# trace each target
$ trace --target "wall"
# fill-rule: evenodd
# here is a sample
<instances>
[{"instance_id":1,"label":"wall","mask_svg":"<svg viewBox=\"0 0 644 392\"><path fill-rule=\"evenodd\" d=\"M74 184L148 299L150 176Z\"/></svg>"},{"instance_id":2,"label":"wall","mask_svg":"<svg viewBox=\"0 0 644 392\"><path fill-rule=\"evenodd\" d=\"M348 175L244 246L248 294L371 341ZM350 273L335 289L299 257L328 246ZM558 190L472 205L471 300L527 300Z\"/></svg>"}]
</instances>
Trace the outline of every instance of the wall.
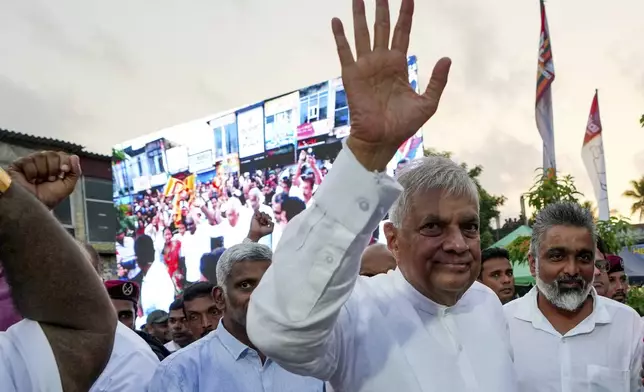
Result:
<instances>
[{"instance_id":1,"label":"wall","mask_svg":"<svg viewBox=\"0 0 644 392\"><path fill-rule=\"evenodd\" d=\"M85 178L94 178L111 181L111 166L110 162L103 159L81 156L81 165L83 172L83 178L78 182L75 191L70 195L71 215L71 225L64 225L69 231L73 230L74 235L78 240L86 242L88 238L87 227L87 214L86 201L84 195L83 183ZM113 278L116 273L116 269L115 246L113 241L105 242L92 243L99 253L103 263L103 274L105 278ZM33 149L21 146L13 145L4 142L0 142L0 167L6 168L14 161L19 158L41 150ZM111 201L111 193L109 196Z\"/></svg>"}]
</instances>

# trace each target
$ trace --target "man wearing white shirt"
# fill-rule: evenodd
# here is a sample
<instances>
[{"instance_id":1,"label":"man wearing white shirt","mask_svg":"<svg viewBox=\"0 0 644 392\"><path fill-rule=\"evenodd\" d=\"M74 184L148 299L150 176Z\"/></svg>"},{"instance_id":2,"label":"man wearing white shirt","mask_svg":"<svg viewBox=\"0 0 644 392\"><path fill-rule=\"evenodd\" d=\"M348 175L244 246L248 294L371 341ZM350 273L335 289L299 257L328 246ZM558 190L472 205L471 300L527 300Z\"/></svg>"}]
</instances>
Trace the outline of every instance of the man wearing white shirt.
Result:
<instances>
[{"instance_id":1,"label":"man wearing white shirt","mask_svg":"<svg viewBox=\"0 0 644 392\"><path fill-rule=\"evenodd\" d=\"M191 217L187 217L185 221L187 230L181 241L181 257L184 257L186 272L186 280L189 282L197 282L201 279L200 266L200 261L203 254L211 251L211 236L209 232L212 231L212 227L207 223L201 223L197 224Z\"/></svg>"},{"instance_id":2,"label":"man wearing white shirt","mask_svg":"<svg viewBox=\"0 0 644 392\"><path fill-rule=\"evenodd\" d=\"M248 233L250 227L250 223L254 212L249 208L243 206L238 198L232 196L225 205L225 211L226 217L218 224L214 227L212 237L223 237L224 245L225 248L229 248L234 245L242 243Z\"/></svg>"},{"instance_id":3,"label":"man wearing white shirt","mask_svg":"<svg viewBox=\"0 0 644 392\"><path fill-rule=\"evenodd\" d=\"M370 42L363 0L353 0L358 60L354 60L340 21L335 18L332 24L342 68L343 80L351 112L351 134L327 177L316 194L314 204L289 223L274 256L274 261L251 296L247 319L249 338L261 351L291 372L327 380L336 391L366 392L393 391L417 392L442 391L513 392L517 390L508 335L501 305L493 291L476 281L480 268L479 207L478 190L464 169L446 158L436 157L426 158L408 166L397 182L383 173L399 146L416 132L435 112L447 79L450 61L442 58L436 65L427 90L423 95L416 94L408 83L406 55L413 11L413 0L403 0L397 26L389 49L389 9L386 1L377 1L373 50ZM358 278L361 255L376 228L391 206L390 221L385 230L389 246L398 264L398 270L368 278Z\"/></svg>"},{"instance_id":4,"label":"man wearing white shirt","mask_svg":"<svg viewBox=\"0 0 644 392\"><path fill-rule=\"evenodd\" d=\"M20 159L12 164L7 173L0 169L0 255L16 307L25 319L10 327L6 333L0 333L0 388L3 392L24 391L88 391L105 366L112 350L117 320L108 297L85 252L41 203L51 209L72 192L81 173L78 157L54 152L42 152Z\"/></svg>"},{"instance_id":5,"label":"man wearing white shirt","mask_svg":"<svg viewBox=\"0 0 644 392\"><path fill-rule=\"evenodd\" d=\"M509 325L519 386L520 390L525 392L558 391L601 391L622 392L639 391L641 386L640 376L644 334L643 326L637 313L631 308L596 294L593 284L596 244L594 223L590 212L575 203L559 203L548 205L537 215L533 228L529 258L530 269L536 280L536 287L523 297L505 305L504 309Z\"/></svg>"}]
</instances>

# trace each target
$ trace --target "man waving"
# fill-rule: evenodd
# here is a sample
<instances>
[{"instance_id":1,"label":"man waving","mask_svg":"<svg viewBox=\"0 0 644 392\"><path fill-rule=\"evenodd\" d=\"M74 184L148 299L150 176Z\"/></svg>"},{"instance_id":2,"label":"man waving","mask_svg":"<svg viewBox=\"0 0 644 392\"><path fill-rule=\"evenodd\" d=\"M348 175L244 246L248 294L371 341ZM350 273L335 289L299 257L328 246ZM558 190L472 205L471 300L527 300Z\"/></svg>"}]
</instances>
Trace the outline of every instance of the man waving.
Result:
<instances>
[{"instance_id":1,"label":"man waving","mask_svg":"<svg viewBox=\"0 0 644 392\"><path fill-rule=\"evenodd\" d=\"M246 327L251 341L264 353L289 371L329 381L334 390L358 392L399 391L411 392L432 391L505 392L516 391L510 344L501 304L494 293L476 280L480 271L479 202L477 189L465 170L449 159L434 157L412 162L400 171L397 182L383 173L398 147L434 115L447 80L451 60L443 58L436 64L427 90L420 96L408 84L406 59L413 11L413 0L402 0L400 15L391 40L388 1L377 0L373 47L370 41L363 0L352 0L357 60L353 56L340 21L335 18L332 23L351 115L351 133L333 168L316 194L315 203L287 225L274 256L274 261L251 296ZM361 255L378 225L389 209L390 222L385 228L388 246L396 259L398 269L370 278L358 278Z\"/></svg>"}]
</instances>

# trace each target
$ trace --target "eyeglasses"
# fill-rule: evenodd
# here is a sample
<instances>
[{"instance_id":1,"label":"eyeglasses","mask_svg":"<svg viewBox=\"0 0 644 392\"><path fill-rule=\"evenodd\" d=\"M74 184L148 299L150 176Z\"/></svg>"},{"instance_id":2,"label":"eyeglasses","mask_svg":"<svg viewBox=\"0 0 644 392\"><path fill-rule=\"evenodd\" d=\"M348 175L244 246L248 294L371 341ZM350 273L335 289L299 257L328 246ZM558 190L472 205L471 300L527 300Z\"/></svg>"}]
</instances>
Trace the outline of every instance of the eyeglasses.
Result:
<instances>
[{"instance_id":1,"label":"eyeglasses","mask_svg":"<svg viewBox=\"0 0 644 392\"><path fill-rule=\"evenodd\" d=\"M595 260L595 267L602 272L608 272L609 268L609 264L608 260L600 259L599 260Z\"/></svg>"}]
</instances>

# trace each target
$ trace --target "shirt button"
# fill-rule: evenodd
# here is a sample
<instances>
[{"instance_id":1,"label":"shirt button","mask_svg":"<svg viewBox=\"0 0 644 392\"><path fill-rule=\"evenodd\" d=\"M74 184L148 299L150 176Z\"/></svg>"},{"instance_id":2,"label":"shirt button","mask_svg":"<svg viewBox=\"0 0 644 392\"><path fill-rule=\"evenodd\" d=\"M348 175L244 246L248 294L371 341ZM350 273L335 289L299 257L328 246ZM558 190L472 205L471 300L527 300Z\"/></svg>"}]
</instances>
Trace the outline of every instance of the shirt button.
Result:
<instances>
[{"instance_id":1,"label":"shirt button","mask_svg":"<svg viewBox=\"0 0 644 392\"><path fill-rule=\"evenodd\" d=\"M325 259L328 264L330 264L334 262L334 258L332 256L328 255Z\"/></svg>"},{"instance_id":2,"label":"shirt button","mask_svg":"<svg viewBox=\"0 0 644 392\"><path fill-rule=\"evenodd\" d=\"M360 209L363 211L368 211L370 207L369 203L366 199L362 198L358 200Z\"/></svg>"}]
</instances>

